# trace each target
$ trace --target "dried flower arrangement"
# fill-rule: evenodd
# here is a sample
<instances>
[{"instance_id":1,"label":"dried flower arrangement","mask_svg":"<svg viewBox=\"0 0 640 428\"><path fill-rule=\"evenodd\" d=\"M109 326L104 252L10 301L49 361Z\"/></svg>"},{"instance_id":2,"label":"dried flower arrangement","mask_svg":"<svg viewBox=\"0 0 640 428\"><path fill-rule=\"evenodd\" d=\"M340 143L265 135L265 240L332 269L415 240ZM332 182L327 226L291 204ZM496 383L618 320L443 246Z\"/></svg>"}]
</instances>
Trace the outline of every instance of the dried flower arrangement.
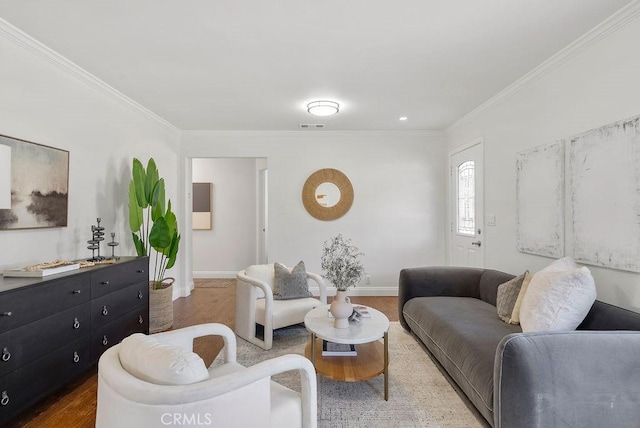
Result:
<instances>
[{"instance_id":1,"label":"dried flower arrangement","mask_svg":"<svg viewBox=\"0 0 640 428\"><path fill-rule=\"evenodd\" d=\"M322 258L321 259L321 267L325 273L324 277L328 280L340 291L346 291L348 288L356 286L359 282L364 272L364 268L359 258L364 255L355 246L351 245L351 240L343 238L342 234L338 234L337 236L328 241L324 242Z\"/></svg>"}]
</instances>

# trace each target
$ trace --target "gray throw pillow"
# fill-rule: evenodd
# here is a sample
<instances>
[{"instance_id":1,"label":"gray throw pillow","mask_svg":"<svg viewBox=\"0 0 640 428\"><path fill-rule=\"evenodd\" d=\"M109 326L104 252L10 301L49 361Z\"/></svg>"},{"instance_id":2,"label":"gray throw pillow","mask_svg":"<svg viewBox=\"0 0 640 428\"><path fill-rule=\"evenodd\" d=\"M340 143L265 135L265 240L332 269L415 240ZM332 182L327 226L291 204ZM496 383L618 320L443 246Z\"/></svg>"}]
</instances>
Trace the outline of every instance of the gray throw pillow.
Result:
<instances>
[{"instance_id":1,"label":"gray throw pillow","mask_svg":"<svg viewBox=\"0 0 640 428\"><path fill-rule=\"evenodd\" d=\"M510 319L524 280L528 272L528 271L521 275L510 280L498 286L497 295L497 312L500 319L509 324Z\"/></svg>"},{"instance_id":2,"label":"gray throw pillow","mask_svg":"<svg viewBox=\"0 0 640 428\"><path fill-rule=\"evenodd\" d=\"M291 272L283 265L279 263L274 263L275 274L273 288L273 296L274 300L283 300L312 297L312 295L309 291L305 266L303 261L300 261L292 270Z\"/></svg>"}]
</instances>

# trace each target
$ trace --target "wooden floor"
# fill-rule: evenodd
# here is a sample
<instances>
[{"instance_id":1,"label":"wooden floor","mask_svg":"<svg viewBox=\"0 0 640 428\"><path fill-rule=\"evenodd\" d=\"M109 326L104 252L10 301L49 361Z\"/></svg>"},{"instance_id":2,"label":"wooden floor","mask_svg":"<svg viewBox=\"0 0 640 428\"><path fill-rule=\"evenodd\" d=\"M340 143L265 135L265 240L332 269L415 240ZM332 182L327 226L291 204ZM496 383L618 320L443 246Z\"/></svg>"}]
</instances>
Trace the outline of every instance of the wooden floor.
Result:
<instances>
[{"instance_id":1,"label":"wooden floor","mask_svg":"<svg viewBox=\"0 0 640 428\"><path fill-rule=\"evenodd\" d=\"M18 416L7 426L37 428L49 427L53 428L66 427L75 428L94 427L95 423L97 384L97 367L87 373ZM233 328L235 317L235 285L224 288L195 288L189 297L177 299L174 303L174 329L192 325L213 322L223 323ZM384 313L392 321L398 321L397 297L363 297L353 296L352 302L374 307ZM209 337L196 340L194 348L208 366L223 347L222 339Z\"/></svg>"}]
</instances>

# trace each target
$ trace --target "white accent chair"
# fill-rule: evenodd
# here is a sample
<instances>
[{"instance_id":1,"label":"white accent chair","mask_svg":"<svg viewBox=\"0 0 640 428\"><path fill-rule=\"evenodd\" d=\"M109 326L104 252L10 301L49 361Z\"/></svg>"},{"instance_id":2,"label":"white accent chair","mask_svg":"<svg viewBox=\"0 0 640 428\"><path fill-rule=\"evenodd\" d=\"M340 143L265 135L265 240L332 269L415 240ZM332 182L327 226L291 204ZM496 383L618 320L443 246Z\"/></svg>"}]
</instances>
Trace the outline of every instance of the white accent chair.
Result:
<instances>
[{"instance_id":1,"label":"white accent chair","mask_svg":"<svg viewBox=\"0 0 640 428\"><path fill-rule=\"evenodd\" d=\"M146 382L132 375L124 369L120 361L119 350L122 344L115 345L102 355L98 364L98 393L96 423L96 428L155 428L163 426L197 427L208 426L229 428L260 427L298 427L317 428L317 385L315 369L309 360L299 355L290 354L264 361L247 368L236 362L236 338L232 330L225 325L212 323L199 325L148 336L191 351L194 338L211 335L223 336L224 342L224 364L208 368L209 378L199 382L185 385L162 385ZM270 380L271 375L298 369L301 380L301 394Z\"/></svg>"},{"instance_id":2,"label":"white accent chair","mask_svg":"<svg viewBox=\"0 0 640 428\"><path fill-rule=\"evenodd\" d=\"M327 295L326 286L321 276L310 272L306 272L308 281L313 281L319 286L319 299L311 297L287 300L273 300L273 286L275 273L274 264L264 264L262 265L253 265L237 273L236 317L235 324L235 331L238 336L266 350L271 349L273 344L273 330L284 327L304 322L304 317L308 312L316 307L327 303ZM256 323L264 327L264 339L262 340L256 337Z\"/></svg>"}]
</instances>

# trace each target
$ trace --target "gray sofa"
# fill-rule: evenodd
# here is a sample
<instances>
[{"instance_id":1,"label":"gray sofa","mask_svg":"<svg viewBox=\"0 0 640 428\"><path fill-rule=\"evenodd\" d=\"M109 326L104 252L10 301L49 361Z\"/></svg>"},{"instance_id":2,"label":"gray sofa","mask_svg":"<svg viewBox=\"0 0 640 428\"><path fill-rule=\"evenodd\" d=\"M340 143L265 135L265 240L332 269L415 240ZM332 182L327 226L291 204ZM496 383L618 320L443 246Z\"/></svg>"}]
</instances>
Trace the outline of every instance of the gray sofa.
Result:
<instances>
[{"instance_id":1,"label":"gray sofa","mask_svg":"<svg viewBox=\"0 0 640 428\"><path fill-rule=\"evenodd\" d=\"M576 331L522 333L519 326L506 324L497 317L496 306L497 286L515 276L489 269L449 267L404 268L399 274L399 323L417 337L488 422L495 427L521 428L536 427L640 427L640 314L597 301Z\"/></svg>"}]
</instances>

